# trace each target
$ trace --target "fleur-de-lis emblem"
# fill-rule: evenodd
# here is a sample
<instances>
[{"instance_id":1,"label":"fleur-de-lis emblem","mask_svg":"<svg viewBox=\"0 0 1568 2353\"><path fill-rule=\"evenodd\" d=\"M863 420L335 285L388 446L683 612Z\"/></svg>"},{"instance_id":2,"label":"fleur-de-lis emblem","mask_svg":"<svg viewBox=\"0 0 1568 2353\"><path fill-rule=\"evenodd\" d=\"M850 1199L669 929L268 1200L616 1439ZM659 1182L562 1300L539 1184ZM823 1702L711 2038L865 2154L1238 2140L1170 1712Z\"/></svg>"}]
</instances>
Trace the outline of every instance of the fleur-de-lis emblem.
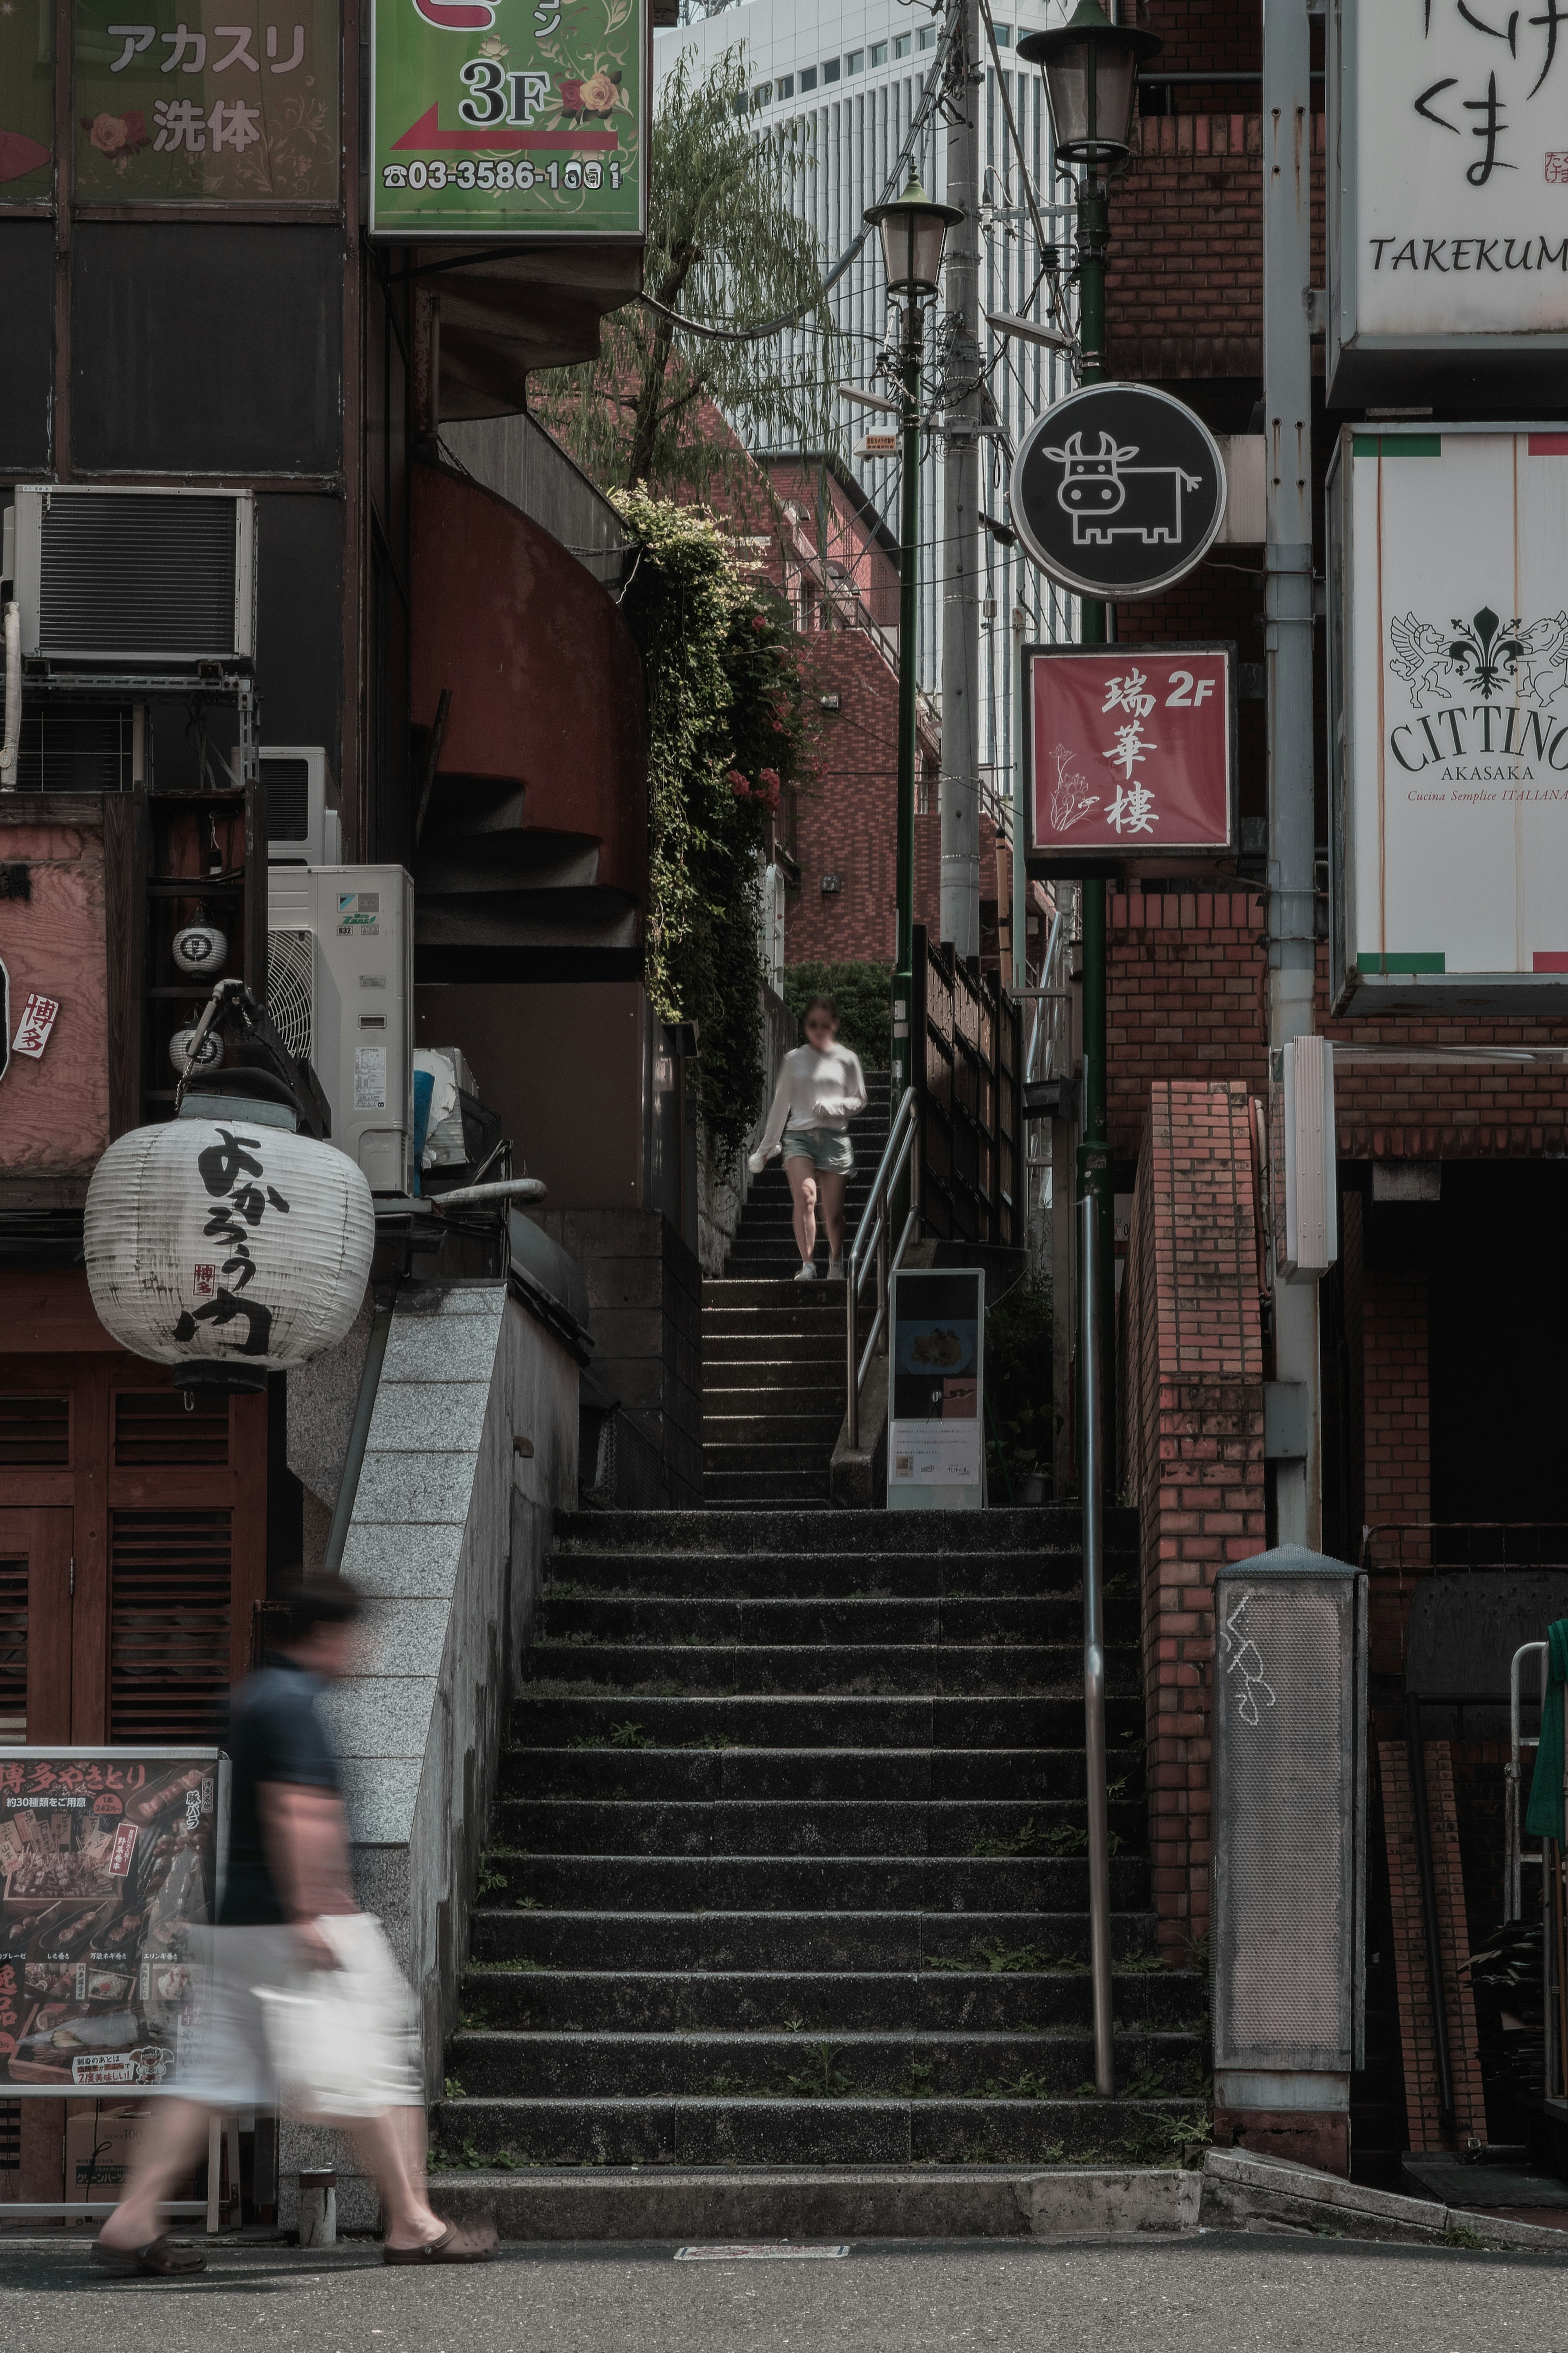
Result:
<instances>
[{"instance_id":1,"label":"fleur-de-lis emblem","mask_svg":"<svg viewBox=\"0 0 1568 2353\"><path fill-rule=\"evenodd\" d=\"M1468 624L1455 617L1450 625L1455 634L1448 647L1448 660L1468 674L1469 683L1487 701L1505 684L1504 671L1510 680L1515 667L1526 649L1518 633L1521 624L1516 616L1505 625L1489 607L1483 607Z\"/></svg>"}]
</instances>

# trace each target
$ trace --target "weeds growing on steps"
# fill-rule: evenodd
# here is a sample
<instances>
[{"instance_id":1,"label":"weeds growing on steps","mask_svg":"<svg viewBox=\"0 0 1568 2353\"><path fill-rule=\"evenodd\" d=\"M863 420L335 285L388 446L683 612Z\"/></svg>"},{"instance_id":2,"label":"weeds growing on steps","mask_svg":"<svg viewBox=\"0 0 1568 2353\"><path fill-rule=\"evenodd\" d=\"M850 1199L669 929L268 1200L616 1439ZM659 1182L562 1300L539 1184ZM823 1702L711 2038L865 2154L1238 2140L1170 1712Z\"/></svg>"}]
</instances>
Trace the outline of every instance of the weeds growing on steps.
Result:
<instances>
[{"instance_id":1,"label":"weeds growing on steps","mask_svg":"<svg viewBox=\"0 0 1568 2353\"><path fill-rule=\"evenodd\" d=\"M476 1894L481 1897L500 1892L507 1885L507 1877L505 1872L495 1867L486 1856L480 1860L476 1881Z\"/></svg>"},{"instance_id":2,"label":"weeds growing on steps","mask_svg":"<svg viewBox=\"0 0 1568 2353\"><path fill-rule=\"evenodd\" d=\"M782 2076L783 2084L790 2096L805 2099L837 2099L854 2095L858 2087L837 2064L838 2053L833 2045L825 2042L814 2045L812 2062L798 2073Z\"/></svg>"},{"instance_id":3,"label":"weeds growing on steps","mask_svg":"<svg viewBox=\"0 0 1568 2353\"><path fill-rule=\"evenodd\" d=\"M989 1945L979 1947L969 1957L945 1956L929 1957L924 1965L930 1969L973 1974L984 1971L1006 1973L1029 1973L1051 1971L1072 1974L1087 1973L1089 1964L1072 1954L1056 1957L1037 1944L1011 1947L995 1939Z\"/></svg>"},{"instance_id":4,"label":"weeds growing on steps","mask_svg":"<svg viewBox=\"0 0 1568 2353\"><path fill-rule=\"evenodd\" d=\"M975 1842L968 1852L971 1859L1022 1858L1040 1853L1067 1858L1088 1852L1089 1831L1080 1825L1065 1824L1042 1831L1032 1817L1011 1837L984 1837ZM1112 1855L1121 1852L1123 1841L1114 1831L1108 1833L1109 1851Z\"/></svg>"},{"instance_id":5,"label":"weeds growing on steps","mask_svg":"<svg viewBox=\"0 0 1568 2353\"><path fill-rule=\"evenodd\" d=\"M1203 2109L1194 2109L1184 2113L1157 2116L1139 2120L1123 2138L1119 2151L1124 2159L1137 2165L1174 2166L1192 2170L1202 2164L1203 2151L1213 2142L1212 2116Z\"/></svg>"},{"instance_id":6,"label":"weeds growing on steps","mask_svg":"<svg viewBox=\"0 0 1568 2353\"><path fill-rule=\"evenodd\" d=\"M1026 2071L1010 2083L993 2079L984 2084L980 2096L989 2100L1048 2100L1061 2097L1060 2090L1046 2075L1037 2071Z\"/></svg>"}]
</instances>

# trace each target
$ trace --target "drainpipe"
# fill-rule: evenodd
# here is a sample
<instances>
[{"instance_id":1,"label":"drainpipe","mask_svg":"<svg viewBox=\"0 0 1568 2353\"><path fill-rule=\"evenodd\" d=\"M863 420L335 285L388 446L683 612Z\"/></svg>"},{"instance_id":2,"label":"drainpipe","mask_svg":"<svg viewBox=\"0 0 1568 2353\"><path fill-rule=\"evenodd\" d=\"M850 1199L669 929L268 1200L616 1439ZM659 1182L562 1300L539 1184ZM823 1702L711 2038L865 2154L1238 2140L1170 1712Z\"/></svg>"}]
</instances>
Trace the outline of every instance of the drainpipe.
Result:
<instances>
[{"instance_id":1,"label":"drainpipe","mask_svg":"<svg viewBox=\"0 0 1568 2353\"><path fill-rule=\"evenodd\" d=\"M1311 434L1310 316L1311 130L1310 26L1307 0L1263 0L1264 364L1268 472L1266 582L1269 841L1268 965L1270 1046L1275 1049L1313 1030L1315 970ZM1303 1385L1309 1404L1306 1460L1275 1464L1278 1543L1321 1548L1321 1420L1317 1286L1276 1279L1273 1292L1275 1379Z\"/></svg>"}]
</instances>

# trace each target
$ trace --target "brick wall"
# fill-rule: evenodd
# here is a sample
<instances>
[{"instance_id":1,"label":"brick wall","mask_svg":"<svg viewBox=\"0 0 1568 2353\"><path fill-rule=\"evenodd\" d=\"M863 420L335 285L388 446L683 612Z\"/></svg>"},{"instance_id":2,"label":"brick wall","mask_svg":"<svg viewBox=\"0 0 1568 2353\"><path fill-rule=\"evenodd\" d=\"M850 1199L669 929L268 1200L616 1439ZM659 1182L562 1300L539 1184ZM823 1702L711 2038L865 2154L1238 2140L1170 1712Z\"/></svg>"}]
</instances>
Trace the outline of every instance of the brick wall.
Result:
<instances>
[{"instance_id":1,"label":"brick wall","mask_svg":"<svg viewBox=\"0 0 1568 2353\"><path fill-rule=\"evenodd\" d=\"M1247 1086L1157 1082L1151 1086L1128 1251L1123 1380L1128 1484L1140 1511L1152 1883L1162 1950L1174 1966L1184 1962L1187 1942L1207 1935L1211 1865L1209 1783L1215 1571L1220 1562L1256 1554L1265 1546L1261 1337L1257 1287L1256 1209Z\"/></svg>"},{"instance_id":2,"label":"brick wall","mask_svg":"<svg viewBox=\"0 0 1568 2353\"><path fill-rule=\"evenodd\" d=\"M1205 891L1155 896L1135 890L1110 894L1108 904L1108 1034L1110 1140L1113 1157L1136 1157L1155 1080L1239 1081L1258 1092L1267 1085L1266 900L1258 892Z\"/></svg>"},{"instance_id":3,"label":"brick wall","mask_svg":"<svg viewBox=\"0 0 1568 2353\"><path fill-rule=\"evenodd\" d=\"M1417 2153L1487 2139L1485 2103L1469 1980L1458 1975L1458 1964L1469 1951L1461 1873L1457 1810L1449 1743L1425 1743L1427 1800L1455 2105L1455 2133L1446 2137L1441 2125L1436 2038L1427 1966L1407 1751L1403 1742L1382 1742L1378 1748L1392 1906L1394 1961L1399 2000L1409 2147Z\"/></svg>"},{"instance_id":4,"label":"brick wall","mask_svg":"<svg viewBox=\"0 0 1568 2353\"><path fill-rule=\"evenodd\" d=\"M1161 37L1163 50L1150 70L1190 71L1235 69L1257 72L1261 69L1261 12L1258 0L1145 0L1136 10L1136 21ZM1122 21L1133 21L1133 11L1124 5L1120 12Z\"/></svg>"},{"instance_id":5,"label":"brick wall","mask_svg":"<svg viewBox=\"0 0 1568 2353\"><path fill-rule=\"evenodd\" d=\"M799 795L791 847L801 871L800 890L790 893L785 918L785 954L788 964L818 959L891 962L896 949L898 678L869 637L853 630L815 633L799 639L809 695L837 694L840 708L822 715L818 746L819 776ZM940 740L922 728L917 784L915 917L935 939L940 935L940 818L937 790ZM995 834L989 818L981 818L981 896L994 896ZM823 876L837 876L841 888L825 897Z\"/></svg>"},{"instance_id":6,"label":"brick wall","mask_svg":"<svg viewBox=\"0 0 1568 2353\"><path fill-rule=\"evenodd\" d=\"M1427 1288L1426 1272L1370 1269L1363 1272L1362 1302L1364 1413L1363 1514L1368 1525L1425 1522L1431 1518ZM1403 1674L1405 1634L1414 1591L1412 1579L1394 1567L1373 1571L1370 1595L1372 1662L1374 1673ZM1429 1546L1425 1536L1404 1537L1404 1560L1418 1569L1429 1560ZM1384 1539L1376 1548L1379 1560L1393 1560L1398 1540Z\"/></svg>"},{"instance_id":7,"label":"brick wall","mask_svg":"<svg viewBox=\"0 0 1568 2353\"><path fill-rule=\"evenodd\" d=\"M1108 898L1110 1107L1113 1155L1135 1157L1152 1078L1244 1078L1256 1092L1267 1086L1267 901L1257 890L1199 888L1182 892L1146 892L1135 885ZM1457 1065L1451 1068L1342 1064L1336 1071L1336 1113L1340 1157L1359 1160L1562 1155L1568 1153L1568 1100L1556 1070ZM1511 1046L1568 1044L1568 1022L1468 1017L1330 1019L1328 1010L1327 949L1320 948L1315 1014L1319 1028L1339 1043L1409 1050L1436 1045Z\"/></svg>"},{"instance_id":8,"label":"brick wall","mask_svg":"<svg viewBox=\"0 0 1568 2353\"><path fill-rule=\"evenodd\" d=\"M1263 124L1259 115L1233 112L1142 117L1131 168L1112 188L1106 296L1110 375L1157 379L1262 375L1262 245ZM1323 284L1323 119L1312 119L1313 284Z\"/></svg>"}]
</instances>

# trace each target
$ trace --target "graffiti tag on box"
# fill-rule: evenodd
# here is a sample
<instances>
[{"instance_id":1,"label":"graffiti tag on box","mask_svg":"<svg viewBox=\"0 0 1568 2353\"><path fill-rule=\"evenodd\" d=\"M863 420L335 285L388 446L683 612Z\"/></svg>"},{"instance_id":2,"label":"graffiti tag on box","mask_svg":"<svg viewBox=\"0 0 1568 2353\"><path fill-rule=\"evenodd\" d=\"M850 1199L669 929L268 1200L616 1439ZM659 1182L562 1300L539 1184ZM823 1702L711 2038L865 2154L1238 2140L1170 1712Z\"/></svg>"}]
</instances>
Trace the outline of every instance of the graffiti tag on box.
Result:
<instances>
[{"instance_id":1,"label":"graffiti tag on box","mask_svg":"<svg viewBox=\"0 0 1568 2353\"><path fill-rule=\"evenodd\" d=\"M0 1749L0 2083L9 2094L66 2092L75 2087L153 2089L169 2081L195 2025L199 1977L191 1935L210 1921L216 1867L218 1760L217 1754L88 1757Z\"/></svg>"}]
</instances>

